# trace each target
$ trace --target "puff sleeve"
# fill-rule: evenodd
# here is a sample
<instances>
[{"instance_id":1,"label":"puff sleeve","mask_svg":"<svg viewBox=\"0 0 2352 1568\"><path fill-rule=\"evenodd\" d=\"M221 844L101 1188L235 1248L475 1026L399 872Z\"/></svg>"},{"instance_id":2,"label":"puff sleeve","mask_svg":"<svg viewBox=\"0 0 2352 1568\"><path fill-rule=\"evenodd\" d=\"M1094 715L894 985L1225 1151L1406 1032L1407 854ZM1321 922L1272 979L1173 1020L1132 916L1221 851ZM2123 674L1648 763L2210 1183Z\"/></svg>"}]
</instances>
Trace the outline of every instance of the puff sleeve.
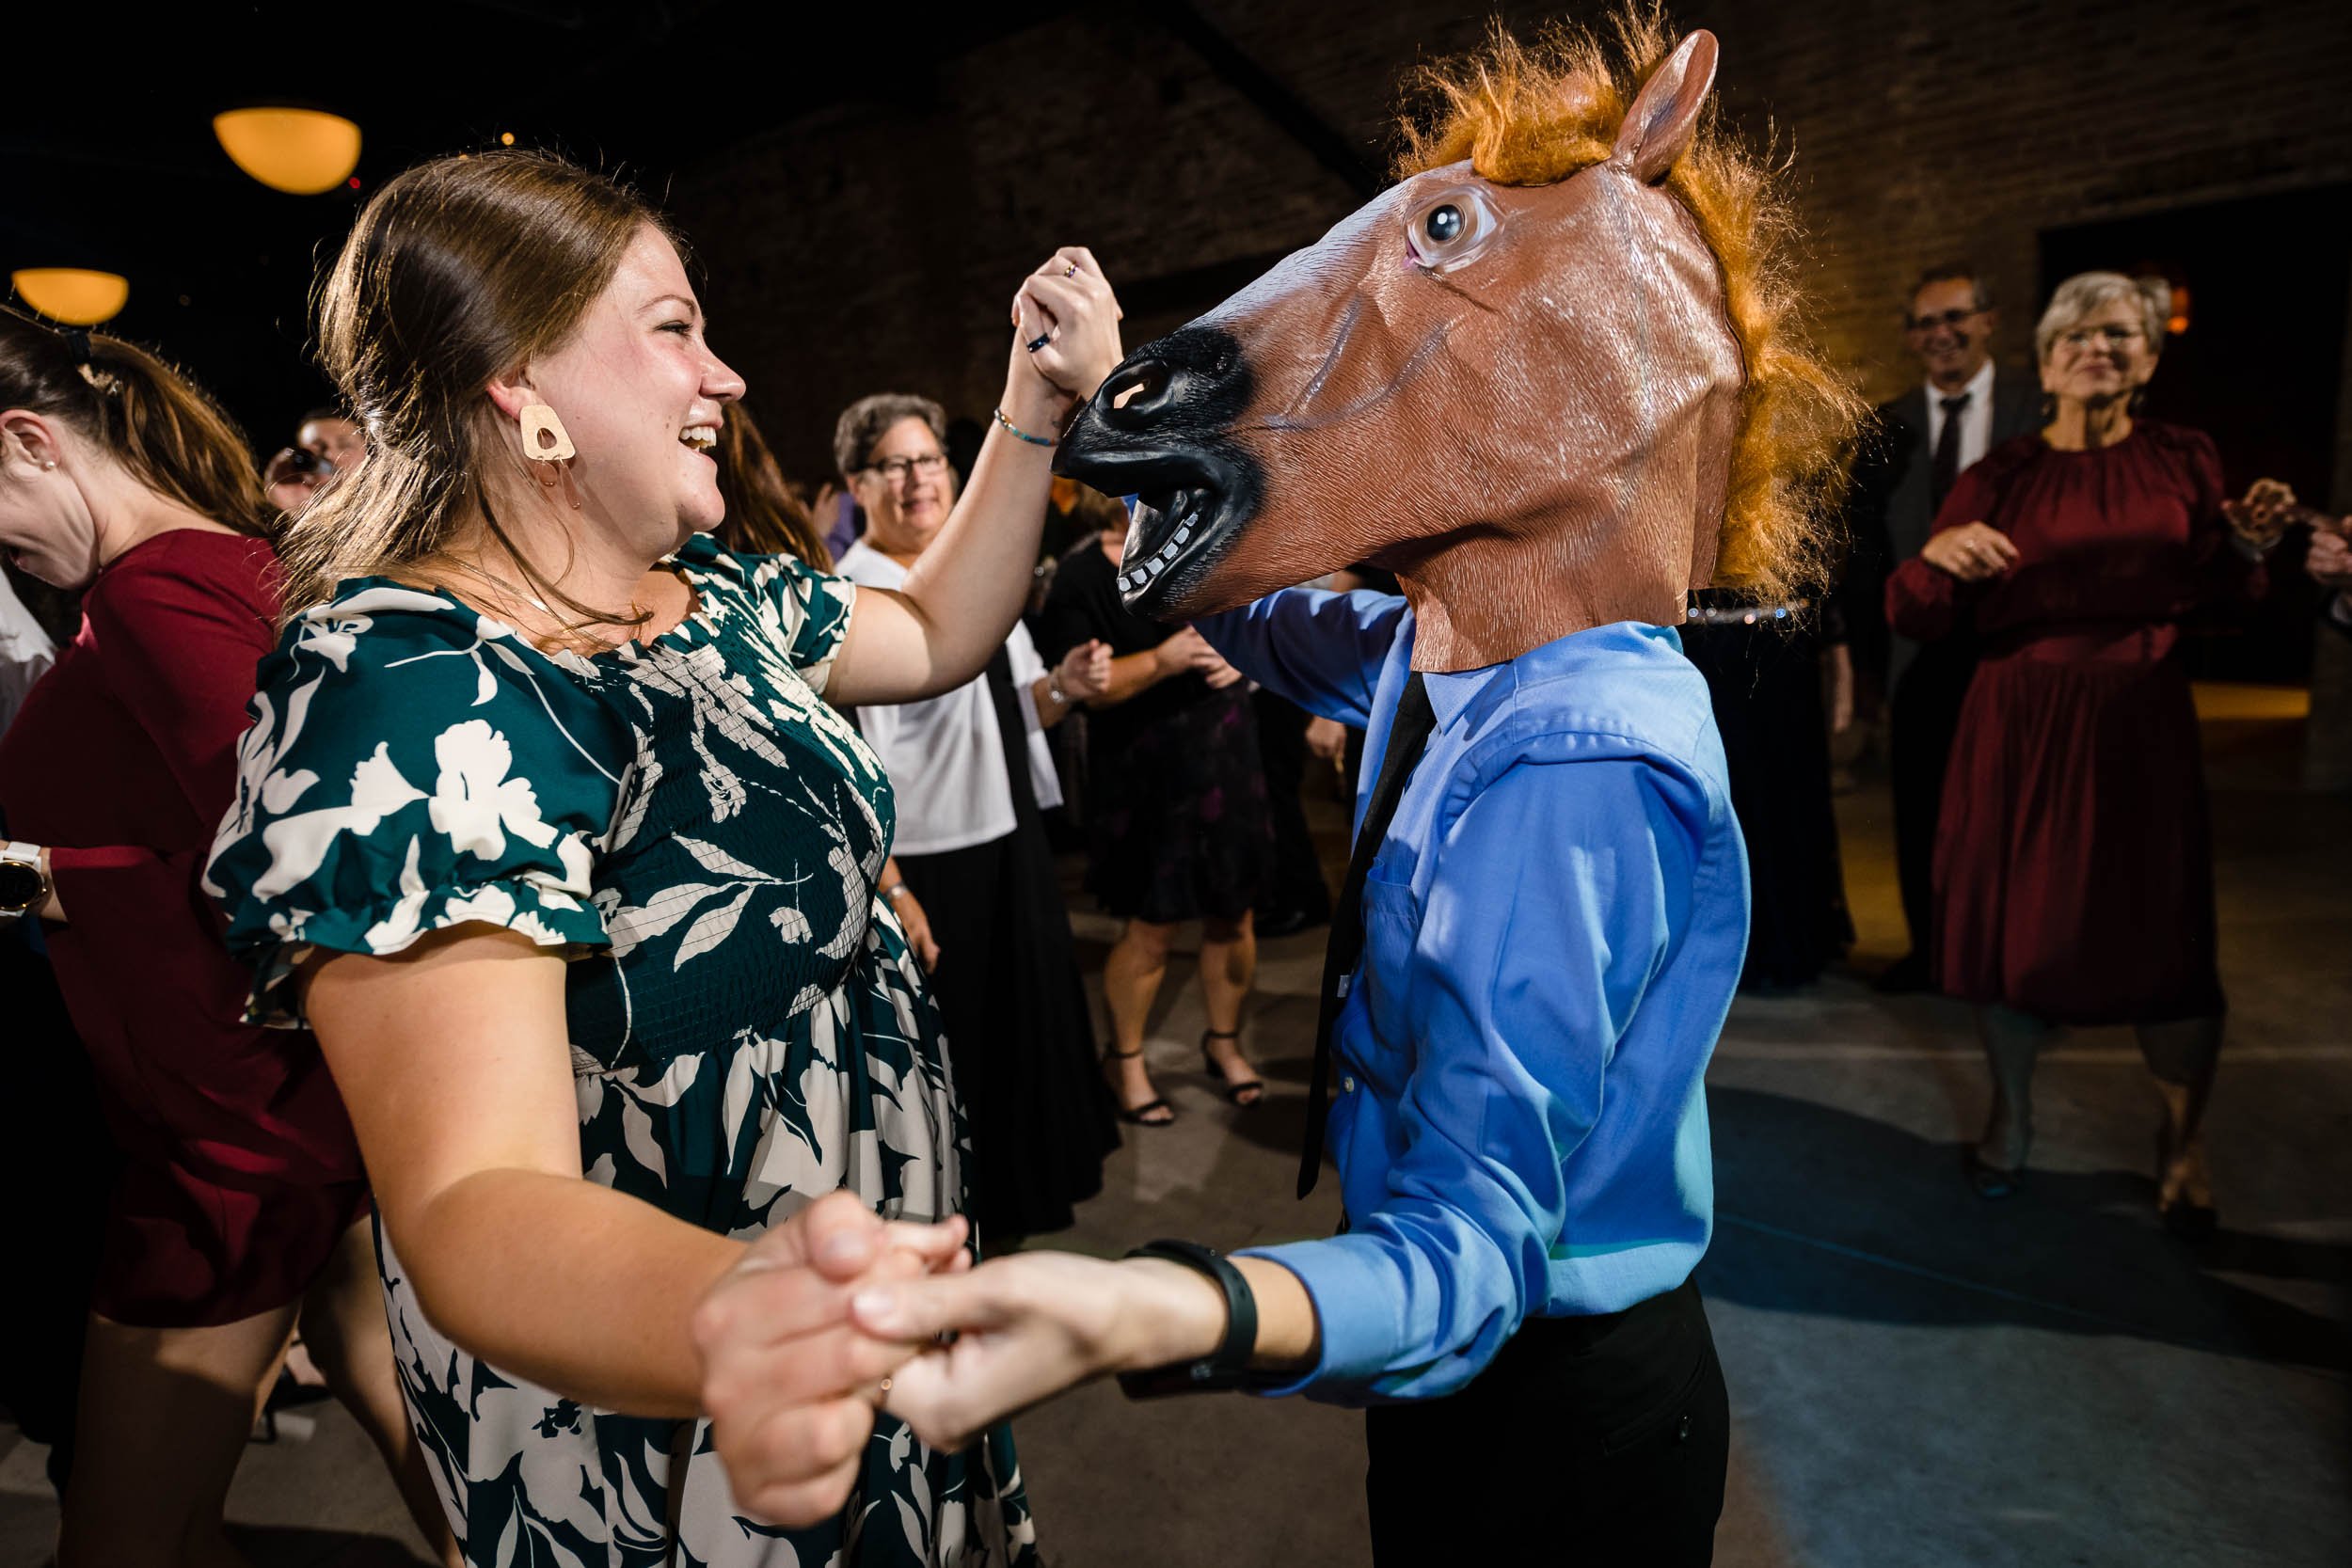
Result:
<instances>
[{"instance_id":1,"label":"puff sleeve","mask_svg":"<svg viewBox=\"0 0 2352 1568\"><path fill-rule=\"evenodd\" d=\"M227 914L229 949L254 968L247 1022L289 1026L303 1022L293 977L314 949L384 956L402 952L426 933L471 922L505 927L549 947L607 945L605 927L591 899L596 855L611 826L632 746L625 723L508 628L437 595L377 582L304 614L263 664L238 757L235 792L214 846L203 883Z\"/></svg>"}]
</instances>

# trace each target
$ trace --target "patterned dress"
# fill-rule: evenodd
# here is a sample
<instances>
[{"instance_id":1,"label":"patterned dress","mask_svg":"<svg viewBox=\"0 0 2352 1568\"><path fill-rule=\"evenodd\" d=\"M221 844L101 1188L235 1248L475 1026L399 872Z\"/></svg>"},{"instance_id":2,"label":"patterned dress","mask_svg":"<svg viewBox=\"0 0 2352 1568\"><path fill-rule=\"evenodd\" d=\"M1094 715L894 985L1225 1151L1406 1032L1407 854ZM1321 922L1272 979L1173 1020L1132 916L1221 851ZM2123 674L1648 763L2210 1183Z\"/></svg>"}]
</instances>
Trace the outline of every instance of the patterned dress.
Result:
<instances>
[{"instance_id":1,"label":"patterned dress","mask_svg":"<svg viewBox=\"0 0 2352 1568\"><path fill-rule=\"evenodd\" d=\"M262 668L236 793L206 877L230 916L230 945L256 966L252 1018L299 1022L294 969L313 949L391 955L434 930L470 922L500 926L566 952L568 1022L586 1176L704 1227L747 1240L827 1192L849 1186L885 1216L930 1220L960 1208L962 1132L938 1022L876 880L890 846L894 808L885 770L819 693L847 630L855 590L787 559L733 556L698 534L674 559L697 603L675 629L593 658L539 652L513 629L443 594L365 578L300 617ZM787 1533L738 1515L704 1422L694 1423L682 1481L671 1460L682 1423L590 1409L477 1360L435 1330L380 1229L379 1255L405 1395L469 1564L539 1566L1033 1563L1035 1539L1008 1433L1000 1427L960 1454L930 1451L896 1419L880 1418L850 1508L825 1527Z\"/></svg>"}]
</instances>

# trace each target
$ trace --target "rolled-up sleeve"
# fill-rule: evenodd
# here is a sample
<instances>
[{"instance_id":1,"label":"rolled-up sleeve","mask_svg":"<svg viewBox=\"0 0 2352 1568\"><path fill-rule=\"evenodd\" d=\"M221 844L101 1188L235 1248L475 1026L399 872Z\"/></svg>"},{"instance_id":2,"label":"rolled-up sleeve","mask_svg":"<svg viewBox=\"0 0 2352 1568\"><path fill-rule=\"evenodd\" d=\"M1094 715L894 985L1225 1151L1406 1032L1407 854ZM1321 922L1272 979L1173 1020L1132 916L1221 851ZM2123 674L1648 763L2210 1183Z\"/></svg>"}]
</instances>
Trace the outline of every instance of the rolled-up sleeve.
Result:
<instances>
[{"instance_id":1,"label":"rolled-up sleeve","mask_svg":"<svg viewBox=\"0 0 2352 1568\"><path fill-rule=\"evenodd\" d=\"M1320 1362L1287 1389L1348 1400L1435 1398L1467 1385L1545 1295L1548 1263L1577 1249L1581 1216L1567 1212L1564 1164L1594 1129L1613 1052L1670 948L1673 866L1688 867L1696 844L1671 776L1635 760L1514 764L1462 809L1439 841L1393 1015L1408 1038L1381 1046L1411 1053L1383 1200L1338 1237L1258 1250L1298 1275L1314 1301L1320 1326Z\"/></svg>"},{"instance_id":2,"label":"rolled-up sleeve","mask_svg":"<svg viewBox=\"0 0 2352 1568\"><path fill-rule=\"evenodd\" d=\"M1200 618L1194 626L1232 665L1270 690L1311 713L1359 728L1367 727L1375 686L1406 609L1403 597L1359 591L1343 594L1310 589L1280 590L1238 610Z\"/></svg>"}]
</instances>

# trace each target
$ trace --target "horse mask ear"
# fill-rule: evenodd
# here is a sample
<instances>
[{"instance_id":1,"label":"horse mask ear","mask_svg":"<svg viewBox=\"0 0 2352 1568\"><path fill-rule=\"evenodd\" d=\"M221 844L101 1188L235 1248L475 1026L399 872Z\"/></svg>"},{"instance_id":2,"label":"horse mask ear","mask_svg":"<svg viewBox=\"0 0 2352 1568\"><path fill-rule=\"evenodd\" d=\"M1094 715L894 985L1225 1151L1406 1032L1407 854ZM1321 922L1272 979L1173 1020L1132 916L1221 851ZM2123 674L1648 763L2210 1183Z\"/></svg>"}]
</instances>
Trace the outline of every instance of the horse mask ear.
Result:
<instances>
[{"instance_id":1,"label":"horse mask ear","mask_svg":"<svg viewBox=\"0 0 2352 1568\"><path fill-rule=\"evenodd\" d=\"M1613 150L1613 161L1622 162L1645 183L1654 184L1663 179L1691 144L1715 73L1718 50L1715 38L1702 29L1690 34L1645 83L1623 123Z\"/></svg>"}]
</instances>

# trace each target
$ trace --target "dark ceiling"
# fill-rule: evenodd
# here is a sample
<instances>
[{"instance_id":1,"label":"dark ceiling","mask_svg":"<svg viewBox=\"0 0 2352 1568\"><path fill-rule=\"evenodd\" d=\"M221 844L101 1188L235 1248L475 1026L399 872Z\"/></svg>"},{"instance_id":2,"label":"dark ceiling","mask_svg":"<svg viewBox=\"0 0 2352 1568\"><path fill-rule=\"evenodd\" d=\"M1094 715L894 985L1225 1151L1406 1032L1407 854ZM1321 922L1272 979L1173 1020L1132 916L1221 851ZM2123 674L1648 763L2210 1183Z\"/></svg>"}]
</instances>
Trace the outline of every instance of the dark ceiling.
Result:
<instances>
[{"instance_id":1,"label":"dark ceiling","mask_svg":"<svg viewBox=\"0 0 2352 1568\"><path fill-rule=\"evenodd\" d=\"M9 172L0 216L0 278L20 266L98 266L130 277L130 304L105 329L161 346L221 395L264 451L285 440L291 421L327 390L306 361L308 295L315 271L373 184L424 156L496 145L501 133L625 176L659 199L673 173L737 140L827 103L864 99L921 102L938 64L984 40L1046 23L1070 6L966 7L933 17L925 9L683 0L615 6L484 0L377 7L261 4L157 8L90 50L38 55L41 43L20 29L11 42L11 82L0 100L0 166ZM330 108L362 126L361 189L301 198L273 192L239 172L217 145L209 121L219 110L263 102Z\"/></svg>"}]
</instances>

